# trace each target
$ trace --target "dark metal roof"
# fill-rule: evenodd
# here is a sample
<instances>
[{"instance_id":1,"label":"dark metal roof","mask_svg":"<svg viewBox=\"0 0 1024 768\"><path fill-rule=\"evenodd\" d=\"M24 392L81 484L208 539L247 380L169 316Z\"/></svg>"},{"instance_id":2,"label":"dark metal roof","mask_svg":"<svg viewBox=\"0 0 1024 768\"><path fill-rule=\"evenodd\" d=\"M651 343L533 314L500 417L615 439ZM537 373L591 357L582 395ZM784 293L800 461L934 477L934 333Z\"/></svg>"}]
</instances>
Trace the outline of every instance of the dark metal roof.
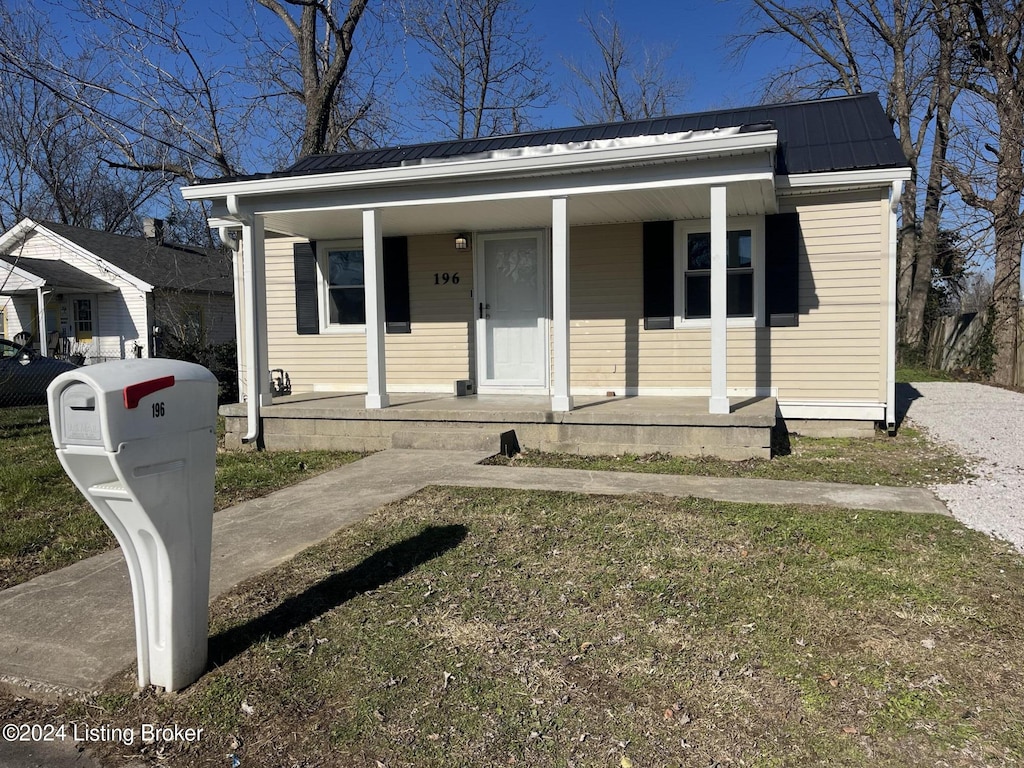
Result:
<instances>
[{"instance_id":1,"label":"dark metal roof","mask_svg":"<svg viewBox=\"0 0 1024 768\"><path fill-rule=\"evenodd\" d=\"M55 288L85 292L107 292L116 290L115 286L62 261L58 260L18 257L11 255L0 255L1 260L44 280L48 286Z\"/></svg>"},{"instance_id":2,"label":"dark metal roof","mask_svg":"<svg viewBox=\"0 0 1024 768\"><path fill-rule=\"evenodd\" d=\"M392 167L425 159L439 161L505 149L583 142L593 140L647 136L739 126L748 131L775 128L780 133L775 169L779 175L886 168L907 167L907 162L876 94L869 94L678 115L662 118L593 125L467 140L450 141L304 157L286 170L275 173L211 180L217 182L310 175Z\"/></svg>"},{"instance_id":3,"label":"dark metal roof","mask_svg":"<svg viewBox=\"0 0 1024 768\"><path fill-rule=\"evenodd\" d=\"M152 285L156 288L230 294L233 290L232 264L230 256L215 249L206 249L190 246L161 243L151 240L49 222L39 222L41 226L89 251L128 273Z\"/></svg>"}]
</instances>

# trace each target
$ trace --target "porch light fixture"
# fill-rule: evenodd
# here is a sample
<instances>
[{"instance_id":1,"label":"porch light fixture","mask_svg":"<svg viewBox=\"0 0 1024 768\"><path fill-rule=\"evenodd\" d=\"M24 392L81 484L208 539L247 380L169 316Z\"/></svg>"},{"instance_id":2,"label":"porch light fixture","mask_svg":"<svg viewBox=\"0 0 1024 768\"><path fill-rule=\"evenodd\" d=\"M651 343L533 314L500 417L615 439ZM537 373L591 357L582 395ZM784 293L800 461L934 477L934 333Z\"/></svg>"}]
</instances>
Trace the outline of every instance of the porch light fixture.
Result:
<instances>
[{"instance_id":1,"label":"porch light fixture","mask_svg":"<svg viewBox=\"0 0 1024 768\"><path fill-rule=\"evenodd\" d=\"M469 249L469 238L467 234L463 233L460 233L456 235L454 242L455 250L462 251Z\"/></svg>"}]
</instances>

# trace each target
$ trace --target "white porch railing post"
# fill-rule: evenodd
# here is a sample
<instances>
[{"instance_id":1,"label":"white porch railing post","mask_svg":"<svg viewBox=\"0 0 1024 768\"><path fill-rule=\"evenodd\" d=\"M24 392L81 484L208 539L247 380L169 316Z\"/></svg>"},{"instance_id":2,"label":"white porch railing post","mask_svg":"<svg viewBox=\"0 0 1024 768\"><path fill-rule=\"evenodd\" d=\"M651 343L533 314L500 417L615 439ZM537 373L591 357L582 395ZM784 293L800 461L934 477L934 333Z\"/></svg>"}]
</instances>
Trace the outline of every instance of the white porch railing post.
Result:
<instances>
[{"instance_id":1,"label":"white porch railing post","mask_svg":"<svg viewBox=\"0 0 1024 768\"><path fill-rule=\"evenodd\" d=\"M384 286L383 275L383 242L380 210L374 209L363 210L363 235L367 373L367 393L365 403L367 409L387 408L389 404L386 383Z\"/></svg>"},{"instance_id":2,"label":"white porch railing post","mask_svg":"<svg viewBox=\"0 0 1024 768\"><path fill-rule=\"evenodd\" d=\"M570 318L569 249L570 243L568 213L568 199L564 197L552 198L552 266L554 374L552 401L552 411L567 412L573 410L573 401L570 391Z\"/></svg>"},{"instance_id":3,"label":"white porch railing post","mask_svg":"<svg viewBox=\"0 0 1024 768\"><path fill-rule=\"evenodd\" d=\"M48 355L47 344L47 332L45 320L45 312L46 298L43 285L37 288L38 335L37 344L40 354L44 356Z\"/></svg>"},{"instance_id":4,"label":"white porch railing post","mask_svg":"<svg viewBox=\"0 0 1024 768\"><path fill-rule=\"evenodd\" d=\"M270 386L269 353L267 318L267 293L265 224L262 216L254 214L252 218L252 247L253 251L252 288L255 301L253 317L253 325L256 337L256 352L255 361L258 380L258 399L261 406L270 405L272 401L272 391Z\"/></svg>"},{"instance_id":5,"label":"white porch railing post","mask_svg":"<svg viewBox=\"0 0 1024 768\"><path fill-rule=\"evenodd\" d=\"M715 186L710 189L711 283L711 394L709 402L709 412L713 414L727 414L731 412L727 393L727 249L728 245L726 203L726 186Z\"/></svg>"}]
</instances>

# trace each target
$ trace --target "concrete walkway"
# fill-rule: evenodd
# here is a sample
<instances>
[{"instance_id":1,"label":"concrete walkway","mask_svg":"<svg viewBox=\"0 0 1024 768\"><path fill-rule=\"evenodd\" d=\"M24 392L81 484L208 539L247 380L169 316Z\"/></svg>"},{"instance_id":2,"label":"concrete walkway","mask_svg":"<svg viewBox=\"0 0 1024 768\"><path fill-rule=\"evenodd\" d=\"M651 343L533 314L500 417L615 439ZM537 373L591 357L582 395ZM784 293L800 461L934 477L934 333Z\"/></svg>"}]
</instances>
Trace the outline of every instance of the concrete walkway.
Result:
<instances>
[{"instance_id":1,"label":"concrete walkway","mask_svg":"<svg viewBox=\"0 0 1024 768\"><path fill-rule=\"evenodd\" d=\"M263 497L219 512L214 518L211 598L221 594L242 581L278 565L386 503L398 500L428 485L546 489L598 494L659 493L674 496L694 496L735 502L825 504L857 509L949 514L933 494L925 489L739 479L730 479L477 465L489 452L439 452L420 450L388 450ZM135 662L135 646L130 584L121 551L117 549L0 592L0 684L37 695L52 693L78 694L97 690L107 678Z\"/></svg>"}]
</instances>

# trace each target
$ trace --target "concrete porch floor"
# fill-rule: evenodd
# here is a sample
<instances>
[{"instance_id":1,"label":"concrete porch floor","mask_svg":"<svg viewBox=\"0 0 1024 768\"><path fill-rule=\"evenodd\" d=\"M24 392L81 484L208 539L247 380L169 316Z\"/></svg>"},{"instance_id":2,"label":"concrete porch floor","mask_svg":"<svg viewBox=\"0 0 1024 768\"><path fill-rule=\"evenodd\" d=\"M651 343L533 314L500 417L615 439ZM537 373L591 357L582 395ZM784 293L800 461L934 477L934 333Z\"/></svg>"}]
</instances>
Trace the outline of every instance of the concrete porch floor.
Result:
<instances>
[{"instance_id":1,"label":"concrete porch floor","mask_svg":"<svg viewBox=\"0 0 1024 768\"><path fill-rule=\"evenodd\" d=\"M774 397L732 398L730 414L709 414L707 397L577 397L572 412L552 412L548 396L482 395L463 397L425 393L391 394L391 406L384 409L365 409L363 394L335 393L308 393L275 398L273 405L261 409L263 446L270 450L329 449L368 451L401 448L505 450L512 431L519 446L526 449L582 454L665 453L676 455L712 455L730 459L769 458L777 405ZM246 405L234 404L220 408L227 421L227 444L239 446L246 422Z\"/></svg>"}]
</instances>

